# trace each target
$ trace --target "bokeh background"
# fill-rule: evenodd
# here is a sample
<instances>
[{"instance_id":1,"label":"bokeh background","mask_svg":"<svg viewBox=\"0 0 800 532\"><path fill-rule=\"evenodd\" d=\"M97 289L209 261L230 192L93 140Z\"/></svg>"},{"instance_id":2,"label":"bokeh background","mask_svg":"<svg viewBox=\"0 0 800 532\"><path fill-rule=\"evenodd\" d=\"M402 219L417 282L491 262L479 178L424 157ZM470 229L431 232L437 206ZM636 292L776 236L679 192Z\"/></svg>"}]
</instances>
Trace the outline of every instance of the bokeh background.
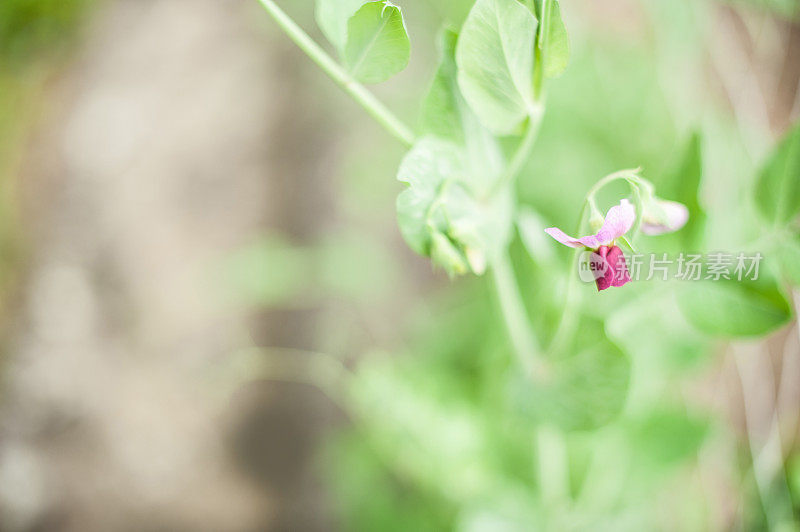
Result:
<instances>
[{"instance_id":1,"label":"bokeh background","mask_svg":"<svg viewBox=\"0 0 800 532\"><path fill-rule=\"evenodd\" d=\"M628 405L621 422L572 435L564 448L545 433L534 439L531 419L505 407L504 384L513 360L489 283L483 278L450 279L405 247L394 218L395 172L404 151L285 38L255 0L1 0L0 19L0 530L611 530L796 530L800 496L800 336L795 322L760 342L715 342L694 331L672 306L633 288L597 312L616 312L605 327L632 360L630 387L619 392ZM547 114L533 158L520 179L520 199L550 224L572 227L584 193L598 178L620 168L638 167L669 194L691 164L702 168L701 198L709 214L708 239L720 250L740 245L753 211L748 195L758 168L775 142L800 116L800 25L796 0L561 0L574 54L567 72L551 85ZM399 77L373 90L413 124L437 64L436 33L443 22L461 20L472 3L466 0L406 0L403 5L412 42L412 62ZM535 325L546 331L557 311L558 291L517 240L512 250ZM562 493L547 493L537 481L566 447L571 475ZM320 42L311 0L285 0L281 5ZM552 263L567 264L567 254L543 245Z\"/></svg>"}]
</instances>

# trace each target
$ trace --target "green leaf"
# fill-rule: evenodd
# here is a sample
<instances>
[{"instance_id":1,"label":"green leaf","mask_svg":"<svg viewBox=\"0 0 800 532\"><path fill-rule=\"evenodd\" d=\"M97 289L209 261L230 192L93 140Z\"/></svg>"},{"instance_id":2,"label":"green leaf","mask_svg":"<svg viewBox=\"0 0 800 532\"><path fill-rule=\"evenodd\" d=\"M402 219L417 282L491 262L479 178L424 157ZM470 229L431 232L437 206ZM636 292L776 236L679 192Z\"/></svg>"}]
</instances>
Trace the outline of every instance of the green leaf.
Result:
<instances>
[{"instance_id":1,"label":"green leaf","mask_svg":"<svg viewBox=\"0 0 800 532\"><path fill-rule=\"evenodd\" d=\"M423 134L429 134L453 141L460 144L464 142L463 104L456 80L456 67L454 57L458 34L451 29L445 28L440 32L438 44L440 53L440 63L430 88L422 104L420 130Z\"/></svg>"},{"instance_id":2,"label":"green leaf","mask_svg":"<svg viewBox=\"0 0 800 532\"><path fill-rule=\"evenodd\" d=\"M667 469L695 456L709 430L708 422L703 419L688 415L684 409L665 409L650 412L645 416L630 421L626 428L633 448L640 461L648 465L647 469Z\"/></svg>"},{"instance_id":3,"label":"green leaf","mask_svg":"<svg viewBox=\"0 0 800 532\"><path fill-rule=\"evenodd\" d=\"M485 493L491 478L491 472L487 466L484 437L475 410L450 397L438 397L420 388L418 381L407 371L383 357L374 356L366 358L358 367L350 382L348 398L351 408L358 416L361 426L367 429L372 444L394 468L421 485L435 489L446 496L457 500Z\"/></svg>"},{"instance_id":4,"label":"green leaf","mask_svg":"<svg viewBox=\"0 0 800 532\"><path fill-rule=\"evenodd\" d=\"M763 275L758 281L745 280L741 281L730 280L686 282L677 293L679 307L688 321L701 331L714 336L731 337L749 337L765 335L788 322L791 317L791 310L788 302L776 283Z\"/></svg>"},{"instance_id":5,"label":"green leaf","mask_svg":"<svg viewBox=\"0 0 800 532\"><path fill-rule=\"evenodd\" d=\"M786 135L765 165L758 180L755 191L756 206L763 217L769 222L776 225L788 224L800 214L800 124Z\"/></svg>"},{"instance_id":6,"label":"green leaf","mask_svg":"<svg viewBox=\"0 0 800 532\"><path fill-rule=\"evenodd\" d=\"M470 175L473 179L472 185L478 193L487 192L494 183L494 179L500 174L504 165L502 153L496 140L481 124L464 99L458 87L455 53L459 36L451 30L445 28L440 34L439 42L441 58L440 64L430 89L423 102L420 129L423 134L431 134L454 142L465 148L464 152L468 160L466 165L473 170Z\"/></svg>"},{"instance_id":7,"label":"green leaf","mask_svg":"<svg viewBox=\"0 0 800 532\"><path fill-rule=\"evenodd\" d=\"M402 14L401 9L388 1L367 2L347 22L347 40L344 53L345 64L355 78L364 83L379 83L385 81L402 70L407 66L410 55L410 44Z\"/></svg>"},{"instance_id":8,"label":"green leaf","mask_svg":"<svg viewBox=\"0 0 800 532\"><path fill-rule=\"evenodd\" d=\"M685 205L689 211L689 218L687 223L680 232L681 238L685 248L692 250L699 249L701 245L707 218L706 214L699 200L699 191L702 180L703 170L700 136L696 132L689 140L680 163L675 170L671 181L677 186L675 200Z\"/></svg>"},{"instance_id":9,"label":"green leaf","mask_svg":"<svg viewBox=\"0 0 800 532\"><path fill-rule=\"evenodd\" d=\"M481 121L495 134L509 134L517 132L534 107L532 76L534 61L534 46L537 24L537 20L527 8L516 0L477 0L465 22L457 45L456 60L458 67L458 81L462 94Z\"/></svg>"},{"instance_id":10,"label":"green leaf","mask_svg":"<svg viewBox=\"0 0 800 532\"><path fill-rule=\"evenodd\" d=\"M565 25L561 16L559 0L546 0L543 7L547 10L542 19L543 27L539 34L538 45L542 52L544 75L549 78L559 77L564 71L569 63L570 53L569 41Z\"/></svg>"},{"instance_id":11,"label":"green leaf","mask_svg":"<svg viewBox=\"0 0 800 532\"><path fill-rule=\"evenodd\" d=\"M645 360L660 376L670 371L683 370L707 358L709 351L708 339L689 324L679 309L671 291L658 291L652 290L645 293L635 300L630 301L616 310L607 318L606 329L610 337L628 352L635 353L640 360ZM658 324L659 335L653 334L655 322Z\"/></svg>"},{"instance_id":12,"label":"green leaf","mask_svg":"<svg viewBox=\"0 0 800 532\"><path fill-rule=\"evenodd\" d=\"M528 206L523 206L519 211L517 217L517 226L521 240L526 250L534 262L549 265L556 263L556 256L552 242L545 232L548 225L542 217L532 208Z\"/></svg>"},{"instance_id":13,"label":"green leaf","mask_svg":"<svg viewBox=\"0 0 800 532\"><path fill-rule=\"evenodd\" d=\"M464 149L449 141L429 136L418 141L402 162L398 174L398 180L408 183L410 187L400 194L397 201L398 221L402 234L411 248L423 255L433 255L435 262L452 274L462 273L461 256L467 261L474 273L482 273L482 265L502 250L510 239L513 204L509 194L498 194L487 200L477 200L476 183L482 183L483 177L475 177L475 168L468 166ZM455 246L456 255L450 245Z\"/></svg>"},{"instance_id":14,"label":"green leaf","mask_svg":"<svg viewBox=\"0 0 800 532\"><path fill-rule=\"evenodd\" d=\"M452 143L431 137L424 137L412 149L403 160L398 171L398 180L408 184L409 188L400 194L397 201L398 221L401 232L409 246L418 253L428 256L431 252L432 238L432 229L437 229L441 232L446 231L446 224L442 223L439 227L434 226L435 219L431 215L431 211L444 183L464 173L463 163L459 148Z\"/></svg>"},{"instance_id":15,"label":"green leaf","mask_svg":"<svg viewBox=\"0 0 800 532\"><path fill-rule=\"evenodd\" d=\"M567 430L589 430L605 425L618 416L624 406L628 391L630 378L630 361L624 352L614 343L605 336L600 322L584 318L580 327L581 334L575 338L575 344L567 355L555 361L551 369L552 374L544 378L545 382L532 386L528 379L515 381L512 391L512 398L521 410L539 421L552 423Z\"/></svg>"},{"instance_id":16,"label":"green leaf","mask_svg":"<svg viewBox=\"0 0 800 532\"><path fill-rule=\"evenodd\" d=\"M342 53L344 50L347 39L347 25L348 21L360 7L364 4L365 0L317 0L316 7L316 19L318 25L327 39Z\"/></svg>"}]
</instances>

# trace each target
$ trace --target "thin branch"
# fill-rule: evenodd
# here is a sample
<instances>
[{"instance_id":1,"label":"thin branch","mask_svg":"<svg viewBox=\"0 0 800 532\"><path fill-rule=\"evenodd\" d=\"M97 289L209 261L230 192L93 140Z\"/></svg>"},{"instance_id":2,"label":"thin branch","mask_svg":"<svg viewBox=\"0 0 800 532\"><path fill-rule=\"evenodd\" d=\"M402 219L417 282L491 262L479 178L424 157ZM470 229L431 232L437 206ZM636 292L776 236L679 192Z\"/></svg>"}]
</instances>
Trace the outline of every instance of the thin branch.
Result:
<instances>
[{"instance_id":1,"label":"thin branch","mask_svg":"<svg viewBox=\"0 0 800 532\"><path fill-rule=\"evenodd\" d=\"M356 80L338 63L334 60L312 39L283 11L277 6L273 0L259 0L263 6L292 41L330 77L338 84L375 119L390 133L407 146L411 146L415 141L415 136L411 129L406 125L368 90Z\"/></svg>"},{"instance_id":2,"label":"thin branch","mask_svg":"<svg viewBox=\"0 0 800 532\"><path fill-rule=\"evenodd\" d=\"M520 363L528 376L533 376L537 374L543 369L539 356L540 350L538 341L534 334L521 298L519 289L509 257L504 254L493 262L492 272L496 290L505 322L516 354Z\"/></svg>"}]
</instances>

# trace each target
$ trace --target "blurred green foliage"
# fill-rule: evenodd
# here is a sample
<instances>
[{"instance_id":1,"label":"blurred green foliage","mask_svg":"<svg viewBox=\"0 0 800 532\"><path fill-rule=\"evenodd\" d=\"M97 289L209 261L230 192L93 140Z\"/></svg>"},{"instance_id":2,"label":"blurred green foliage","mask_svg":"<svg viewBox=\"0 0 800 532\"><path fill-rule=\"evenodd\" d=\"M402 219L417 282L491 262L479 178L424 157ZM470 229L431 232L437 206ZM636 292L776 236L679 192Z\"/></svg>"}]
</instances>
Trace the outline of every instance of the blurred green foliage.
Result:
<instances>
[{"instance_id":1,"label":"blurred green foliage","mask_svg":"<svg viewBox=\"0 0 800 532\"><path fill-rule=\"evenodd\" d=\"M706 530L723 528L724 499L709 493L695 467L701 454L736 441L719 419L686 401L686 385L709 368L721 339L770 332L788 321L792 312L770 265L762 283L735 287L723 297L688 287L642 282L600 295L582 289L574 331L563 349L549 354L553 364L543 383L533 383L519 373L488 278L471 278L426 291L424 301L405 302L407 319L394 323L405 342L375 346L358 360L342 403L355 421L326 451L324 462L344 527L349 530ZM597 23L571 30L568 3L563 5L569 33L570 66L549 85L546 115L532 157L518 182L522 206L511 251L523 297L538 336L548 343L562 318L571 253L542 238L544 226L574 227L586 191L602 176L619 169L641 167L663 198L687 204L692 222L678 234L640 240L642 252L705 252L712 245L745 251L762 230L751 198L759 168L771 162L750 160L734 121L697 94L684 94L686 79L675 73L703 71L702 44L709 10L693 0L642 0L645 40L615 33ZM240 294L264 294L263 305L285 305L307 300L309 293L335 294L369 309L409 288L399 265L408 261L393 249L372 264L343 253L336 267L339 277L375 287L361 294L337 292L322 273L325 253L283 242L269 259L256 253L237 265L255 284L238 286ZM375 156L377 145L360 138L343 146L344 214L356 232L366 231L364 220L383 219L396 191L376 182L376 173L390 179L394 165ZM465 143L458 99L452 97L454 32L440 44L445 60L422 107L422 131ZM461 27L472 0L437 0L406 11L424 27L410 25L412 40L431 46L420 54L433 56L436 26ZM762 503L747 462L736 463L735 454L729 464L739 485L732 488L745 500L747 529L763 528L771 502ZM605 209L629 192L624 186L610 186L599 198ZM419 77L435 73L414 71L403 75L421 98L428 90ZM782 257L790 281L796 274L793 246ZM396 287L368 302L363 296L388 282ZM364 245L374 253L388 245L367 237ZM320 250L338 239L334 234L323 237ZM337 351L321 340L319 350ZM515 142L502 142L509 153Z\"/></svg>"},{"instance_id":2,"label":"blurred green foliage","mask_svg":"<svg viewBox=\"0 0 800 532\"><path fill-rule=\"evenodd\" d=\"M0 308L2 308L6 288L12 283L20 258L19 254L21 246L17 214L19 200L16 173L28 130L36 118L36 109L42 98L42 88L53 69L64 56L93 0L3 0L0 4Z\"/></svg>"},{"instance_id":3,"label":"blurred green foliage","mask_svg":"<svg viewBox=\"0 0 800 532\"><path fill-rule=\"evenodd\" d=\"M17 68L29 68L44 56L49 56L62 52L64 47L74 35L88 7L94 0L4 0L0 5L0 64Z\"/></svg>"},{"instance_id":4,"label":"blurred green foliage","mask_svg":"<svg viewBox=\"0 0 800 532\"><path fill-rule=\"evenodd\" d=\"M672 290L641 282L614 293L584 296L575 335L544 386L535 386L518 374L487 278L471 279L426 294L426 302L412 305L399 328L410 341L387 352L368 352L357 365L343 402L355 422L325 452L325 465L346 530L706 530L715 527L716 504L691 468L705 444L732 439L707 412L696 412L685 403L681 384L706 369L716 348L715 335L737 336L756 326L759 335L787 321L791 311L776 282L768 283L730 294L740 309L752 304L757 319L738 324L725 320L730 301L716 311L706 304L721 299L690 292L696 312L688 312ZM575 224L584 193L599 177L619 168L642 166L663 197L686 203L693 217L686 230L658 241L658 250L670 252L706 250L708 245L743 245L759 222L745 203L739 211L709 200L705 191L719 189L747 195L753 189L758 161L748 161L733 123L722 114L700 121L695 116L702 103L675 102L668 79L675 60L694 65L701 59L688 42L699 42L703 13L687 2L665 5L645 1L659 47L610 37L602 27L571 41L571 66L551 85L546 118L532 158L519 182L524 208L512 253L524 297L539 336L549 340L561 318L568 253L537 237L544 226ZM363 261L355 247L339 255L334 274L325 276L326 248L339 237L327 234L318 250L284 244L241 256L233 279L253 279L237 289L267 305L296 304L314 294L334 294L370 307L381 303L378 287L390 283L403 286L395 252L376 262ZM391 175L391 165L374 160L359 140L345 153L346 198L369 198L343 204L355 228L386 213L369 205L389 205L394 191L375 185L376 167ZM748 505L747 528L762 528L770 501L761 506L746 464L740 464L743 480L740 490ZM440 19L459 26L472 1L430 2ZM433 120L427 111L422 128L462 141L461 134L451 135L452 111ZM373 286L366 291L338 292L329 280L340 278L346 286ZM625 191L611 187L602 199L610 206ZM443 98L450 89L438 76L433 94ZM372 254L385 246L368 238L364 242ZM797 465L789 469L790 483L796 491ZM784 262L793 275L793 256L787 252ZM653 249L654 241L643 240L645 251ZM724 162L711 174L706 168Z\"/></svg>"}]
</instances>

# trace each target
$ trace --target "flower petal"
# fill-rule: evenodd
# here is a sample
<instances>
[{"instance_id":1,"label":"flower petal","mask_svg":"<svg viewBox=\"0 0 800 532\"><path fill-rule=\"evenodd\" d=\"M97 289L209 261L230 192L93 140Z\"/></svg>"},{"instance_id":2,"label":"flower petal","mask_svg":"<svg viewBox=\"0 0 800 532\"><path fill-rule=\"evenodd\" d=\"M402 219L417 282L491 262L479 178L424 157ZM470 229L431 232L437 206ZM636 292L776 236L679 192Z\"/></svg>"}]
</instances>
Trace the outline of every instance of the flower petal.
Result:
<instances>
[{"instance_id":1,"label":"flower petal","mask_svg":"<svg viewBox=\"0 0 800 532\"><path fill-rule=\"evenodd\" d=\"M573 248L580 248L584 247L593 248L597 248L600 243L594 235L587 236L579 238L575 238L568 235L561 230L555 227L545 229L545 232L559 242Z\"/></svg>"},{"instance_id":2,"label":"flower petal","mask_svg":"<svg viewBox=\"0 0 800 532\"><path fill-rule=\"evenodd\" d=\"M593 262L601 263L595 268L598 273L596 277L596 283L599 291L605 290L611 287L621 287L631 281L624 255L621 249L617 246L610 247L606 246L601 246L592 256Z\"/></svg>"},{"instance_id":3,"label":"flower petal","mask_svg":"<svg viewBox=\"0 0 800 532\"><path fill-rule=\"evenodd\" d=\"M607 257L606 256L610 268L615 273L612 282L612 286L617 287L623 286L632 280L627 268L627 264L622 250L617 246L613 246L609 251Z\"/></svg>"},{"instance_id":4,"label":"flower petal","mask_svg":"<svg viewBox=\"0 0 800 532\"><path fill-rule=\"evenodd\" d=\"M603 225L599 232L595 235L598 242L602 244L607 244L628 232L633 225L636 216L634 207L627 199L623 199L618 206L611 207L608 212Z\"/></svg>"},{"instance_id":5,"label":"flower petal","mask_svg":"<svg viewBox=\"0 0 800 532\"><path fill-rule=\"evenodd\" d=\"M661 212L645 212L645 216L642 223L641 230L644 235L658 235L676 231L683 227L687 222L689 217L689 212L687 207L681 203L672 201L658 200L655 207Z\"/></svg>"}]
</instances>

